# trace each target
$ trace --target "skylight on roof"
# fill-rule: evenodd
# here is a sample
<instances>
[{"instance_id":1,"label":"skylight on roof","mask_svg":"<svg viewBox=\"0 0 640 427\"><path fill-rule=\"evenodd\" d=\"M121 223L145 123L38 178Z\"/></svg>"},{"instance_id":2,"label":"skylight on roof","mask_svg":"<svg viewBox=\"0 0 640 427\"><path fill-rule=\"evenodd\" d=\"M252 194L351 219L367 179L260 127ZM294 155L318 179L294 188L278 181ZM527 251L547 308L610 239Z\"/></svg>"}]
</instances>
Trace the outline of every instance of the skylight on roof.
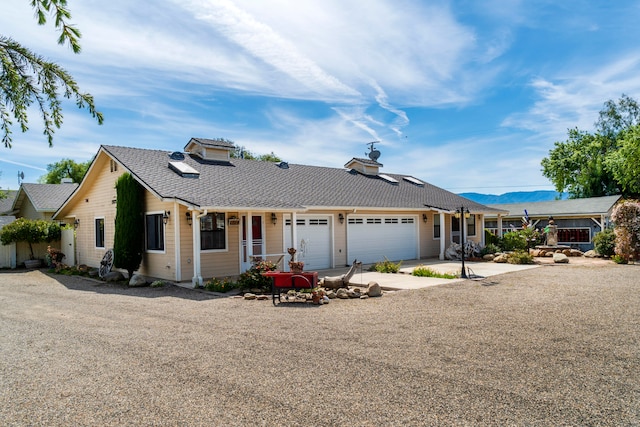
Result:
<instances>
[{"instance_id":1,"label":"skylight on roof","mask_svg":"<svg viewBox=\"0 0 640 427\"><path fill-rule=\"evenodd\" d=\"M421 181L413 177L409 176L404 176L403 179L416 185L422 187L424 186L424 182Z\"/></svg>"},{"instance_id":2,"label":"skylight on roof","mask_svg":"<svg viewBox=\"0 0 640 427\"><path fill-rule=\"evenodd\" d=\"M399 182L394 178L388 175L384 174L379 174L378 176L383 179L393 184L398 184Z\"/></svg>"},{"instance_id":3,"label":"skylight on roof","mask_svg":"<svg viewBox=\"0 0 640 427\"><path fill-rule=\"evenodd\" d=\"M173 161L169 161L169 167L181 176L184 177L194 178L198 178L200 174L197 170L183 162Z\"/></svg>"}]
</instances>

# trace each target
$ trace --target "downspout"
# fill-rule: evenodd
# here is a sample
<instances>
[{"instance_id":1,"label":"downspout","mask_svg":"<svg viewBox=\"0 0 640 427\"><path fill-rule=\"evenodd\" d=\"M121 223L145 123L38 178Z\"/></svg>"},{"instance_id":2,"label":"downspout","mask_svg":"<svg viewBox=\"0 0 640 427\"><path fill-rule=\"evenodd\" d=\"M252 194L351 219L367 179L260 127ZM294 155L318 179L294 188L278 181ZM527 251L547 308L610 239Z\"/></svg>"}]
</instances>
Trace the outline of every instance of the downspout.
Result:
<instances>
[{"instance_id":1,"label":"downspout","mask_svg":"<svg viewBox=\"0 0 640 427\"><path fill-rule=\"evenodd\" d=\"M192 278L192 283L194 288L203 284L203 280L201 270L201 253L200 220L202 217L207 215L208 211L206 208L203 213L196 215L192 223L193 243L193 262L194 274Z\"/></svg>"}]
</instances>

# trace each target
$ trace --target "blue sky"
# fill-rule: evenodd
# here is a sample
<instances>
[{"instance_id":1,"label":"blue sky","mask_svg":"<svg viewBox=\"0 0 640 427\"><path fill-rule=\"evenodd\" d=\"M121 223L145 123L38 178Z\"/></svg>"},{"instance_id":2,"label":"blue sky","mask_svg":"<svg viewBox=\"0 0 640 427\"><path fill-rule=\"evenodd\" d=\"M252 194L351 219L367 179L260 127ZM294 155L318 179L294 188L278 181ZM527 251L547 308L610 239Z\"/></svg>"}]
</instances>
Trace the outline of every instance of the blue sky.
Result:
<instances>
[{"instance_id":1,"label":"blue sky","mask_svg":"<svg viewBox=\"0 0 640 427\"><path fill-rule=\"evenodd\" d=\"M409 174L456 193L471 191L494 194L515 191L550 190L554 188L540 172L540 161L558 141L566 140L567 128L591 129L604 102L626 94L640 101L640 3L636 1L581 1L453 0L449 1L341 0L156 0L152 2L125 0L68 0L73 22L82 32L82 53L74 56L68 47L58 46L53 25L37 26L28 0L4 0L0 9L0 34L11 37L70 71L83 91L91 93L106 119L102 127L71 102L65 104L64 125L56 134L53 148L48 148L36 110L30 116L30 130L25 134L14 128L13 149L0 148L0 189L18 189L17 172L24 171L26 182L34 182L46 172L46 165L68 157L81 162L91 159L102 143L174 151L182 149L191 137L227 138L257 154L273 152L288 162L341 168L353 157L365 157L368 142L377 140L384 172Z\"/></svg>"}]
</instances>

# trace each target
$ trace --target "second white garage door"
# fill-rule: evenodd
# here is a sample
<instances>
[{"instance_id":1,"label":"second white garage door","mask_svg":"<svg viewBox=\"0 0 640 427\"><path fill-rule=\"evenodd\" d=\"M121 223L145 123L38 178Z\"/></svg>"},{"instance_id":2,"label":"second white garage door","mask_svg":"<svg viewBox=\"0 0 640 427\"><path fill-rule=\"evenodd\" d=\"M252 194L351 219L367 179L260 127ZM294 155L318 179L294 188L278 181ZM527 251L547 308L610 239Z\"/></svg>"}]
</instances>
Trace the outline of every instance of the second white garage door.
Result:
<instances>
[{"instance_id":1,"label":"second white garage door","mask_svg":"<svg viewBox=\"0 0 640 427\"><path fill-rule=\"evenodd\" d=\"M363 216L349 215L347 229L348 251L348 258L349 262L357 259L366 264L384 261L385 257L392 261L408 260L418 258L418 238L417 217L409 216Z\"/></svg>"}]
</instances>

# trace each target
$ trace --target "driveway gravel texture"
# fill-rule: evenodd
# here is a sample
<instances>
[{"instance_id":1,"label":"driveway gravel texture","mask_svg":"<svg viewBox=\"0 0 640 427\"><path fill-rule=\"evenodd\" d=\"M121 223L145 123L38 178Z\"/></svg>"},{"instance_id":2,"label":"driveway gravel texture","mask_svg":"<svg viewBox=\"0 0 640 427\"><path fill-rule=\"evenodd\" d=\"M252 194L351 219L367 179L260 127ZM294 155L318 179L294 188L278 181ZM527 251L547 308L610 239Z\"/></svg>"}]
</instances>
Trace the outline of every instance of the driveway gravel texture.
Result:
<instances>
[{"instance_id":1,"label":"driveway gravel texture","mask_svg":"<svg viewBox=\"0 0 640 427\"><path fill-rule=\"evenodd\" d=\"M336 300L325 306L286 302L275 308L270 301L248 301L170 285L160 288L135 288L37 271L0 271L0 426L404 426L409 425L640 426L640 265L592 264L543 265L538 268L417 290L387 293L382 297L363 300Z\"/></svg>"}]
</instances>

